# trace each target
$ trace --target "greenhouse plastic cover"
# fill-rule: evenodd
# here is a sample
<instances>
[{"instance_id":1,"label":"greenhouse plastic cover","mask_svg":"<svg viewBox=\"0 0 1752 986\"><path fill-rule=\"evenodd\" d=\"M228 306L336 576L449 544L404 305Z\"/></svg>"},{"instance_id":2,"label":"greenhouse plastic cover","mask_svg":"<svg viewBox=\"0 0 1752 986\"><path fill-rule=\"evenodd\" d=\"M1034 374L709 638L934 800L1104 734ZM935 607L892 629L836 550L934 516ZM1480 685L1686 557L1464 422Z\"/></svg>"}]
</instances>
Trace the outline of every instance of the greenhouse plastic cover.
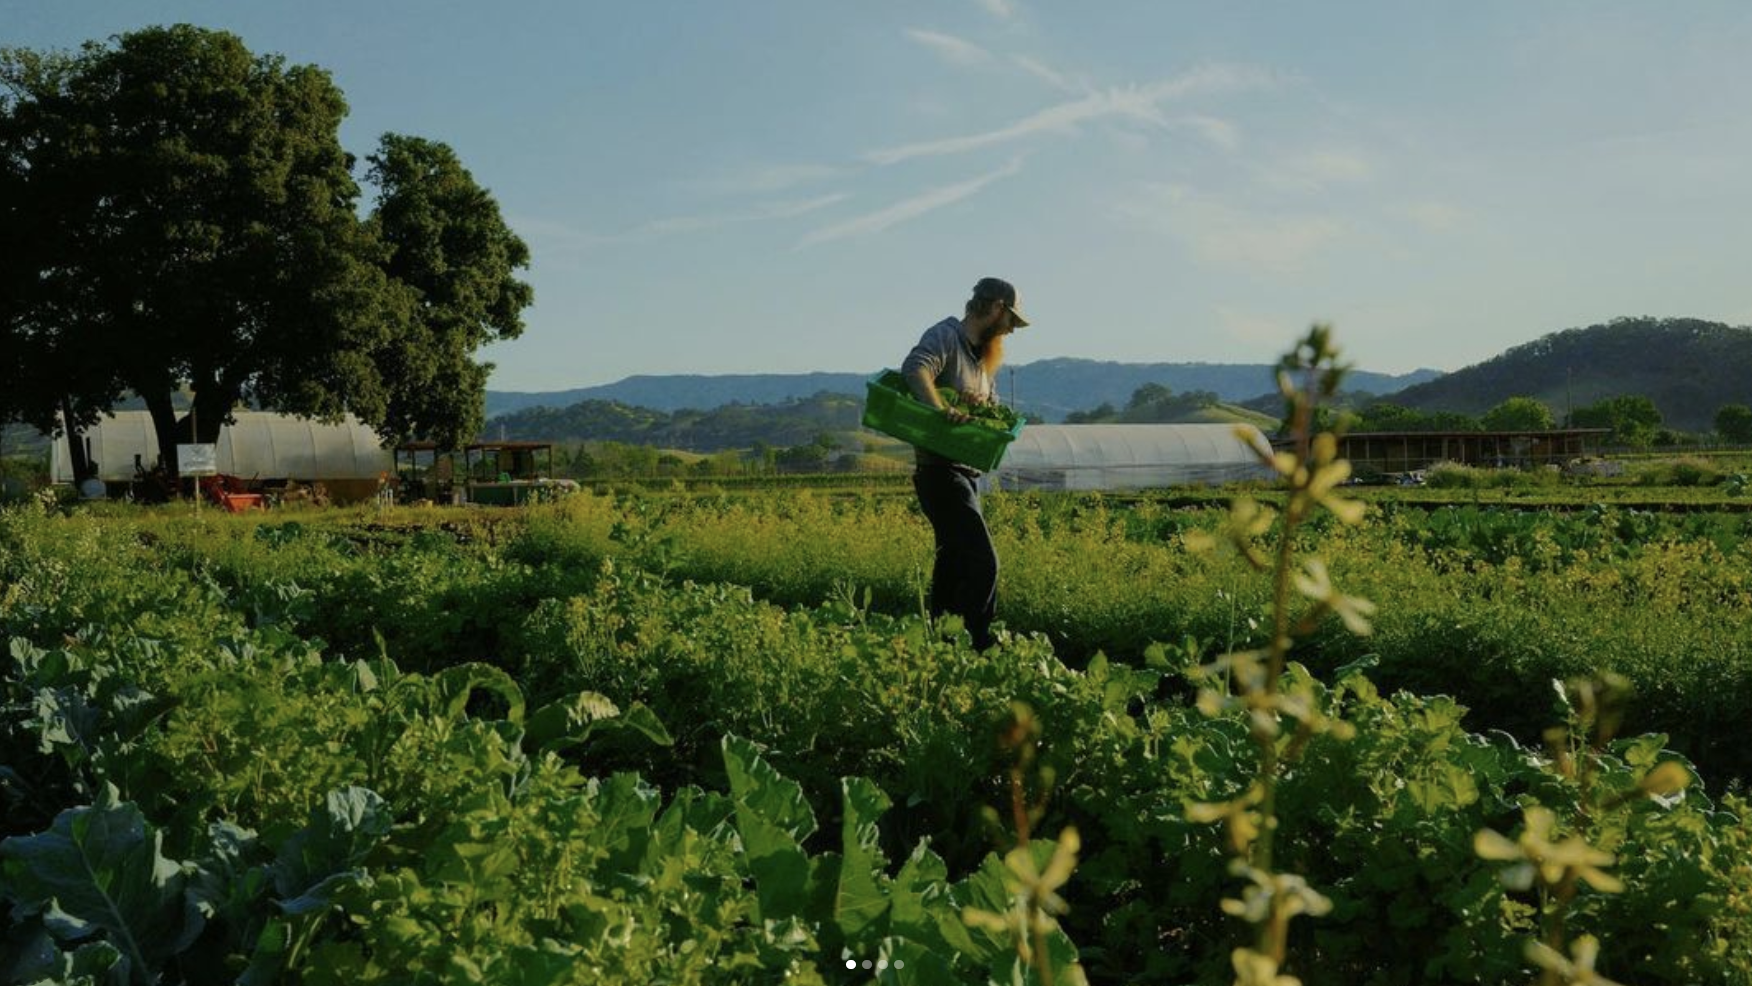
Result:
<instances>
[{"instance_id":1,"label":"greenhouse plastic cover","mask_svg":"<svg viewBox=\"0 0 1752 986\"><path fill-rule=\"evenodd\" d=\"M1271 478L1272 472L1260 461L1260 450L1269 456L1271 446L1262 433L1252 426L1225 424L1089 424L1061 425L1029 424L1010 445L1000 466L991 474L995 487L1006 490L1124 490L1179 485L1212 485L1236 481Z\"/></svg>"},{"instance_id":2,"label":"greenhouse plastic cover","mask_svg":"<svg viewBox=\"0 0 1752 986\"><path fill-rule=\"evenodd\" d=\"M216 444L218 472L250 479L296 479L304 481L355 479L373 479L393 470L393 457L374 430L350 415L337 425L272 413L235 411L235 423L221 428ZM158 458L158 446L149 411L121 411L105 417L82 433L89 439L92 457L104 482L128 482L135 478L135 455L148 469ZM74 482L65 439L55 441L52 482Z\"/></svg>"}]
</instances>

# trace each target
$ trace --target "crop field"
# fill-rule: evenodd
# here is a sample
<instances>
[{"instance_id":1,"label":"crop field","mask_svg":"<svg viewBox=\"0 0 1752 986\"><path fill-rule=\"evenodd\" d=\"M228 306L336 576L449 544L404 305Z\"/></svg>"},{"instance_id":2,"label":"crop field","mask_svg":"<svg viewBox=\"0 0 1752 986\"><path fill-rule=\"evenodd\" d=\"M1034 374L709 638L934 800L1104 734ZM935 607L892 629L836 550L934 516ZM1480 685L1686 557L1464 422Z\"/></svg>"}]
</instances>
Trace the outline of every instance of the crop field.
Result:
<instances>
[{"instance_id":1,"label":"crop field","mask_svg":"<svg viewBox=\"0 0 1752 986\"><path fill-rule=\"evenodd\" d=\"M1752 763L1740 731L1752 691L1752 515L1720 491L1639 489L1637 499L1363 489L1357 523L1317 510L1293 525L1293 497L1251 530L1300 559L1287 612L1282 582L1225 545L1239 522L1222 496L989 495L986 510L1002 562L999 645L976 654L955 622L923 620L930 531L904 491L779 489L616 490L518 510L292 508L239 516L179 507L14 508L0 514L0 909L0 981L122 983L1230 983L1382 984L1535 982L1752 983L1752 828L1742 796ZM1268 691L1250 685L1277 644L1288 648Z\"/></svg>"}]
</instances>

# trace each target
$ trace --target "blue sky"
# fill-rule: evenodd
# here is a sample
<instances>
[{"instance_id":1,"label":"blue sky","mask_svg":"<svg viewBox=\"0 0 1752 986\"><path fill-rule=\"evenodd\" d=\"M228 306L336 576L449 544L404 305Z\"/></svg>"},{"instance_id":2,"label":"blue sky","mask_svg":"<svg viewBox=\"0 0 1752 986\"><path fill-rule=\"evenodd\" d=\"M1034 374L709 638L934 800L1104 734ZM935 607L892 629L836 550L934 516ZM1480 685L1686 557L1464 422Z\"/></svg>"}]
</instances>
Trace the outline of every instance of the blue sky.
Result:
<instances>
[{"instance_id":1,"label":"blue sky","mask_svg":"<svg viewBox=\"0 0 1752 986\"><path fill-rule=\"evenodd\" d=\"M959 308L979 276L1011 278L1034 325L1011 341L1012 362L1062 356L1125 361L1271 362L1312 320L1332 320L1348 357L1367 370L1458 369L1550 332L1638 314L1752 324L1752 5L1741 2L1200 3L1141 0L777 0L644 2L393 0L0 0L0 45L62 48L151 24L185 22L236 32L255 51L328 68L352 106L341 140L362 159L386 130L448 142L532 248L535 298L521 339L489 348L493 390L559 390L649 373L866 372L896 364L926 326Z\"/></svg>"}]
</instances>

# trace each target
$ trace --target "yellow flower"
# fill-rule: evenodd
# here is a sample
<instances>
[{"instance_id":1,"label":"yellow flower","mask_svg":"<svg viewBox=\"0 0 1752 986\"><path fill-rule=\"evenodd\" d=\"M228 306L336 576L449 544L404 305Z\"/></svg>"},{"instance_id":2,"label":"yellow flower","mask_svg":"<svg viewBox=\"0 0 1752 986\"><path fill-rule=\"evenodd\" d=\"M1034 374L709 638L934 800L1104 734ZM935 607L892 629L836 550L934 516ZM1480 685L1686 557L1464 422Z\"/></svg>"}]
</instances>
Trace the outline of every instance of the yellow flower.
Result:
<instances>
[{"instance_id":1,"label":"yellow flower","mask_svg":"<svg viewBox=\"0 0 1752 986\"><path fill-rule=\"evenodd\" d=\"M1333 585L1324 562L1318 558L1309 558L1304 563L1304 571L1295 575L1295 586L1303 595L1320 603L1339 617L1351 632L1360 636L1368 636L1373 630L1369 619L1376 611L1376 606L1369 600L1340 593Z\"/></svg>"},{"instance_id":2,"label":"yellow flower","mask_svg":"<svg viewBox=\"0 0 1752 986\"><path fill-rule=\"evenodd\" d=\"M1181 533L1181 544L1187 552L1195 554L1204 554L1214 551L1218 543L1216 538L1210 533L1205 531L1194 530Z\"/></svg>"},{"instance_id":3,"label":"yellow flower","mask_svg":"<svg viewBox=\"0 0 1752 986\"><path fill-rule=\"evenodd\" d=\"M1198 669L1204 681L1220 680L1221 676L1230 676L1239 690L1244 693L1262 690L1265 685L1269 653L1262 650L1248 650L1225 654ZM1198 709L1211 717L1236 706L1220 693L1209 691L1199 694Z\"/></svg>"},{"instance_id":4,"label":"yellow flower","mask_svg":"<svg viewBox=\"0 0 1752 986\"><path fill-rule=\"evenodd\" d=\"M1640 789L1654 797L1667 797L1687 788L1692 782L1692 775L1686 768L1674 761L1664 761L1646 774L1639 782Z\"/></svg>"},{"instance_id":5,"label":"yellow flower","mask_svg":"<svg viewBox=\"0 0 1752 986\"><path fill-rule=\"evenodd\" d=\"M1259 435L1258 429L1251 425L1238 423L1232 426L1232 434L1235 438L1248 446L1266 467L1272 467L1274 462L1273 454L1268 445L1259 445L1254 443L1255 436Z\"/></svg>"},{"instance_id":6,"label":"yellow flower","mask_svg":"<svg viewBox=\"0 0 1752 986\"><path fill-rule=\"evenodd\" d=\"M1044 872L1036 869L1032 852L1025 847L1018 847L1006 855L1006 867L1016 876L1017 889L1026 894L1044 911L1054 914L1064 913L1069 907L1056 893L1070 878L1075 869L1080 848L1080 838L1075 827L1067 827L1061 832Z\"/></svg>"},{"instance_id":7,"label":"yellow flower","mask_svg":"<svg viewBox=\"0 0 1752 986\"><path fill-rule=\"evenodd\" d=\"M1525 952L1528 960L1541 968L1557 974L1566 983L1576 986L1619 986L1621 985L1598 974L1594 968L1599 954L1599 942L1593 936L1581 936L1570 945L1571 956L1567 958L1550 947L1538 942L1529 942Z\"/></svg>"},{"instance_id":8,"label":"yellow flower","mask_svg":"<svg viewBox=\"0 0 1752 986\"><path fill-rule=\"evenodd\" d=\"M1068 904L1056 893L1070 878L1075 869L1080 848L1080 838L1075 828L1067 827L1062 831L1044 870L1036 867L1031 849L1027 846L1018 846L1005 856L1005 885L1013 905L1002 914L967 907L960 913L964 924L1010 937L1022 958L1032 961L1031 935L1048 932L1054 925L1052 916L1068 911Z\"/></svg>"},{"instance_id":9,"label":"yellow flower","mask_svg":"<svg viewBox=\"0 0 1752 986\"><path fill-rule=\"evenodd\" d=\"M1239 948L1232 953L1232 962L1236 973L1235 986L1301 986L1301 981L1296 977L1280 974L1277 962L1271 957L1246 948Z\"/></svg>"},{"instance_id":10,"label":"yellow flower","mask_svg":"<svg viewBox=\"0 0 1752 986\"><path fill-rule=\"evenodd\" d=\"M1222 909L1228 914L1258 924L1276 914L1283 920L1305 914L1317 917L1329 913L1332 907L1331 901L1308 885L1304 878L1295 874L1274 874L1248 866L1244 861L1238 860L1231 864L1232 873L1246 876L1252 884L1243 891L1242 900L1226 899L1221 902Z\"/></svg>"},{"instance_id":11,"label":"yellow flower","mask_svg":"<svg viewBox=\"0 0 1752 986\"><path fill-rule=\"evenodd\" d=\"M1260 817L1252 808L1262 800L1264 791L1257 782L1240 797L1224 802L1205 803L1188 801L1184 808L1186 820L1195 824L1207 824L1224 821L1232 848L1238 853L1244 853L1260 833Z\"/></svg>"},{"instance_id":12,"label":"yellow flower","mask_svg":"<svg viewBox=\"0 0 1752 986\"><path fill-rule=\"evenodd\" d=\"M1501 880L1515 890L1529 887L1535 874L1546 886L1555 886L1570 878L1582 880L1601 892L1611 893L1623 890L1622 882L1599 868L1615 861L1611 854L1593 847L1579 836L1573 835L1556 842L1556 815L1549 809L1536 805L1525 810L1525 828L1517 840L1511 840L1492 830L1481 830L1474 836L1474 852L1482 859L1516 863L1502 872Z\"/></svg>"}]
</instances>

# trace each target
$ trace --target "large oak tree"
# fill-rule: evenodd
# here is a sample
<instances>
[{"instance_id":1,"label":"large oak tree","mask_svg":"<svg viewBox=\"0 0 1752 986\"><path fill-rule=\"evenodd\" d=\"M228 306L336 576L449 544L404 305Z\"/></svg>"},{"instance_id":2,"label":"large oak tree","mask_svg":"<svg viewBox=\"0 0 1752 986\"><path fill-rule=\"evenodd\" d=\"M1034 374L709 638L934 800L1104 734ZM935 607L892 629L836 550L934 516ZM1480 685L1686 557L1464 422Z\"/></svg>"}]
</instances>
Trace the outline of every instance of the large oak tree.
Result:
<instances>
[{"instance_id":1,"label":"large oak tree","mask_svg":"<svg viewBox=\"0 0 1752 986\"><path fill-rule=\"evenodd\" d=\"M531 289L511 274L529 263L528 247L504 224L496 204L444 144L388 133L370 160L370 181L379 188L379 203L372 217L376 235L387 248L386 271L395 282L415 290L415 310L404 337L389 351L388 406L380 427L394 435L418 435L451 447L474 436L483 424L485 383L491 367L474 361L473 353L485 343L517 337L522 330L520 313L533 301Z\"/></svg>"},{"instance_id":2,"label":"large oak tree","mask_svg":"<svg viewBox=\"0 0 1752 986\"><path fill-rule=\"evenodd\" d=\"M456 445L478 428L488 369L471 358L484 342L517 337L531 292L512 275L528 261L528 251L501 221L496 206L443 145L387 135L373 172L381 190L376 213L362 220L352 159L337 139L347 103L326 71L253 54L232 34L183 25L132 32L74 54L0 51L0 218L16 221L4 238L7 302L0 302L0 338L12 355L0 363L9 412L46 430L88 425L131 390L147 403L163 450L188 441L209 442L240 403L331 420L350 410L393 441L421 436ZM193 393L189 413L179 413L171 398L181 388Z\"/></svg>"}]
</instances>

